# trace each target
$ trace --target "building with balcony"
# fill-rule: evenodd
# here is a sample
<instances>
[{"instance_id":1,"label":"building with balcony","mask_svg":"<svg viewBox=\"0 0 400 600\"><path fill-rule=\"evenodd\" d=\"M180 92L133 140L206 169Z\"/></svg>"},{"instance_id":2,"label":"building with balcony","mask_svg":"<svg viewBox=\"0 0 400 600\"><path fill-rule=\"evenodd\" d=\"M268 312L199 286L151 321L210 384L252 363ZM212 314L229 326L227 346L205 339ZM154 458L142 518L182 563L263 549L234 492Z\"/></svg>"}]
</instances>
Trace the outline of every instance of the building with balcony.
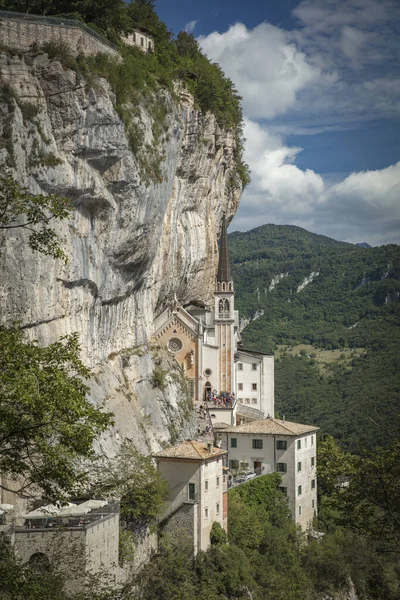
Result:
<instances>
[{"instance_id":1,"label":"building with balcony","mask_svg":"<svg viewBox=\"0 0 400 600\"><path fill-rule=\"evenodd\" d=\"M224 216L222 223L218 269L215 286L213 306L199 306L194 304L184 307L174 304L163 311L155 320L153 339L157 344L165 347L181 366L188 380L193 400L203 403L207 401L212 422L224 422L231 425L261 418L268 415L274 416L274 356L246 350L240 345L239 318L234 305L235 296L229 258L226 221ZM230 404L210 401L210 398L223 399L227 397L234 399Z\"/></svg>"},{"instance_id":2,"label":"building with balcony","mask_svg":"<svg viewBox=\"0 0 400 600\"><path fill-rule=\"evenodd\" d=\"M194 554L209 547L210 543L210 534L213 523L218 522L222 527L227 528L227 491L226 476L223 469L223 459L227 452L208 443L202 443L194 441L186 441L178 445L165 449L154 456L156 460L158 469L169 485L169 494L164 512L159 517L161 528L179 539L183 536L190 539Z\"/></svg>"},{"instance_id":3,"label":"building with balcony","mask_svg":"<svg viewBox=\"0 0 400 600\"><path fill-rule=\"evenodd\" d=\"M228 453L227 459L230 470L235 474L242 473L244 477L254 473L258 475L279 472L282 478L281 489L287 497L289 508L296 523L300 525L304 532L311 523L313 518L317 513L317 489L316 460L317 440L316 435L318 427L285 421L272 418L267 418L234 427L220 427L218 431L221 441L221 445Z\"/></svg>"}]
</instances>

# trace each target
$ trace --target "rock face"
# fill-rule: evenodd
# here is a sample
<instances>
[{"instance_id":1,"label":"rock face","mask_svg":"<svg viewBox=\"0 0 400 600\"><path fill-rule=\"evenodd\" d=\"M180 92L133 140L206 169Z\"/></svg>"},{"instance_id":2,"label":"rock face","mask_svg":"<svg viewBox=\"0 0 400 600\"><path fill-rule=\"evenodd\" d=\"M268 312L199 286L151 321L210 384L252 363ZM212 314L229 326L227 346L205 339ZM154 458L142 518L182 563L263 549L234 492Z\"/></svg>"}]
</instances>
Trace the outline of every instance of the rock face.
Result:
<instances>
[{"instance_id":1,"label":"rock face","mask_svg":"<svg viewBox=\"0 0 400 600\"><path fill-rule=\"evenodd\" d=\"M94 402L102 402L115 413L116 424L112 435L102 442L104 451L110 454L119 438L130 437L143 447L154 449L169 441L174 420L180 423L180 437L188 435L193 425L187 415L182 421L180 386L167 375L167 387L164 391L150 387L154 364L148 345L152 332L154 316L175 298L181 304L196 301L208 303L212 294L217 262L217 240L223 212L230 218L236 211L241 191L235 171L233 134L220 129L213 115L204 115L195 109L191 96L181 89L178 102L165 94L164 101L169 104L168 131L162 140L163 180L145 185L137 159L130 149L124 126L114 106L115 98L105 80L100 80L91 88L71 70L44 54L13 56L2 54L0 60L2 83L10 83L17 96L16 101L6 89L0 99L0 130L6 142L0 149L0 165L10 160L18 179L33 192L56 193L71 198L75 204L72 220L57 227L69 260L67 265L29 250L25 232L11 230L2 237L0 297L2 323L20 321L29 336L46 344L76 330L80 333L83 360L96 372L91 387ZM143 105L140 109L146 142L152 141L152 119ZM27 116L27 102L39 108L36 116ZM175 371L168 358L158 356L159 363ZM124 349L137 349L127 357Z\"/></svg>"}]
</instances>

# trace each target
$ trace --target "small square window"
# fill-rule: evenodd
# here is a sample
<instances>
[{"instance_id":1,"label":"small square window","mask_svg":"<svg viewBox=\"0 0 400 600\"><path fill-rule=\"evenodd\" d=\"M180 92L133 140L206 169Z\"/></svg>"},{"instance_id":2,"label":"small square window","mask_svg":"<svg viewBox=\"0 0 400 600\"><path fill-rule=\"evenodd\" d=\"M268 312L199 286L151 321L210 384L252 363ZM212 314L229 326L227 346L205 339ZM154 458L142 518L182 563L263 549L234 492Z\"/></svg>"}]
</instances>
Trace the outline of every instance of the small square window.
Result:
<instances>
[{"instance_id":1,"label":"small square window","mask_svg":"<svg viewBox=\"0 0 400 600\"><path fill-rule=\"evenodd\" d=\"M301 472L302 470L302 464L303 463L299 462L297 464L297 472Z\"/></svg>"},{"instance_id":2,"label":"small square window","mask_svg":"<svg viewBox=\"0 0 400 600\"><path fill-rule=\"evenodd\" d=\"M301 450L301 440L297 440L297 450Z\"/></svg>"},{"instance_id":3,"label":"small square window","mask_svg":"<svg viewBox=\"0 0 400 600\"><path fill-rule=\"evenodd\" d=\"M243 404L243 398L240 398L238 399L240 404Z\"/></svg>"},{"instance_id":4,"label":"small square window","mask_svg":"<svg viewBox=\"0 0 400 600\"><path fill-rule=\"evenodd\" d=\"M302 487L300 484L298 487L298 496L302 495Z\"/></svg>"},{"instance_id":5,"label":"small square window","mask_svg":"<svg viewBox=\"0 0 400 600\"><path fill-rule=\"evenodd\" d=\"M284 473L288 472L287 471L287 465L286 463L282 463L278 462L277 465L277 472Z\"/></svg>"},{"instance_id":6,"label":"small square window","mask_svg":"<svg viewBox=\"0 0 400 600\"><path fill-rule=\"evenodd\" d=\"M257 398L252 398L252 404L257 404Z\"/></svg>"},{"instance_id":7,"label":"small square window","mask_svg":"<svg viewBox=\"0 0 400 600\"><path fill-rule=\"evenodd\" d=\"M239 461L237 460L229 460L229 468L233 470L237 470L239 467Z\"/></svg>"},{"instance_id":8,"label":"small square window","mask_svg":"<svg viewBox=\"0 0 400 600\"><path fill-rule=\"evenodd\" d=\"M245 401L246 404L250 404L250 398L246 398Z\"/></svg>"},{"instance_id":9,"label":"small square window","mask_svg":"<svg viewBox=\"0 0 400 600\"><path fill-rule=\"evenodd\" d=\"M315 457L311 457L311 467L315 467Z\"/></svg>"},{"instance_id":10,"label":"small square window","mask_svg":"<svg viewBox=\"0 0 400 600\"><path fill-rule=\"evenodd\" d=\"M205 483L205 491L208 491L209 487L208 484L208 480L207 480L203 483Z\"/></svg>"},{"instance_id":11,"label":"small square window","mask_svg":"<svg viewBox=\"0 0 400 600\"><path fill-rule=\"evenodd\" d=\"M279 490L284 494L287 495L287 487L281 486L279 486Z\"/></svg>"},{"instance_id":12,"label":"small square window","mask_svg":"<svg viewBox=\"0 0 400 600\"><path fill-rule=\"evenodd\" d=\"M314 478L311 482L311 488L313 491L316 487L316 483Z\"/></svg>"},{"instance_id":13,"label":"small square window","mask_svg":"<svg viewBox=\"0 0 400 600\"><path fill-rule=\"evenodd\" d=\"M218 502L216 505L216 514L219 515L220 513L220 505Z\"/></svg>"},{"instance_id":14,"label":"small square window","mask_svg":"<svg viewBox=\"0 0 400 600\"><path fill-rule=\"evenodd\" d=\"M243 391L243 383L238 383L238 390Z\"/></svg>"},{"instance_id":15,"label":"small square window","mask_svg":"<svg viewBox=\"0 0 400 600\"><path fill-rule=\"evenodd\" d=\"M230 443L230 447L233 448L237 448L237 438L231 438Z\"/></svg>"},{"instance_id":16,"label":"small square window","mask_svg":"<svg viewBox=\"0 0 400 600\"><path fill-rule=\"evenodd\" d=\"M205 508L205 519L208 519L209 513L208 508Z\"/></svg>"},{"instance_id":17,"label":"small square window","mask_svg":"<svg viewBox=\"0 0 400 600\"><path fill-rule=\"evenodd\" d=\"M239 371L243 371L243 363L238 363L238 369Z\"/></svg>"},{"instance_id":18,"label":"small square window","mask_svg":"<svg viewBox=\"0 0 400 600\"><path fill-rule=\"evenodd\" d=\"M263 447L263 440L261 439L253 439L252 442L252 448L255 449L262 449Z\"/></svg>"},{"instance_id":19,"label":"small square window","mask_svg":"<svg viewBox=\"0 0 400 600\"><path fill-rule=\"evenodd\" d=\"M257 365L256 363L252 363L252 371L256 371L257 369Z\"/></svg>"},{"instance_id":20,"label":"small square window","mask_svg":"<svg viewBox=\"0 0 400 600\"><path fill-rule=\"evenodd\" d=\"M216 478L216 487L219 487L220 483L220 478L218 475Z\"/></svg>"},{"instance_id":21,"label":"small square window","mask_svg":"<svg viewBox=\"0 0 400 600\"><path fill-rule=\"evenodd\" d=\"M298 507L298 514L300 517L302 513L302 509L300 504Z\"/></svg>"},{"instance_id":22,"label":"small square window","mask_svg":"<svg viewBox=\"0 0 400 600\"><path fill-rule=\"evenodd\" d=\"M287 450L287 441L285 440L277 440L276 444L276 448L279 450Z\"/></svg>"},{"instance_id":23,"label":"small square window","mask_svg":"<svg viewBox=\"0 0 400 600\"><path fill-rule=\"evenodd\" d=\"M252 389L253 391L257 391L257 383L252 383Z\"/></svg>"}]
</instances>

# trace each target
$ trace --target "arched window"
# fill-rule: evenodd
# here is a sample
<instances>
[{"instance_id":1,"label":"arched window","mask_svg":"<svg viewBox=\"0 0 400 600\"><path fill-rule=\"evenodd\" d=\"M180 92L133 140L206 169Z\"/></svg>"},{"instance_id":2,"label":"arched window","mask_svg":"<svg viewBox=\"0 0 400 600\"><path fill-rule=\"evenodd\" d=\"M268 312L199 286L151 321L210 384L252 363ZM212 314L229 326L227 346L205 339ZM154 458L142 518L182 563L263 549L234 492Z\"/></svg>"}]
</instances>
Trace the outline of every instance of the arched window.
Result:
<instances>
[{"instance_id":1,"label":"arched window","mask_svg":"<svg viewBox=\"0 0 400 600\"><path fill-rule=\"evenodd\" d=\"M219 318L229 318L230 316L230 305L228 299L224 298L223 298L221 299L220 299L218 307L219 307L219 311L218 309L219 314Z\"/></svg>"},{"instance_id":2,"label":"arched window","mask_svg":"<svg viewBox=\"0 0 400 600\"><path fill-rule=\"evenodd\" d=\"M226 291L226 285L224 281L222 284L222 291Z\"/></svg>"}]
</instances>

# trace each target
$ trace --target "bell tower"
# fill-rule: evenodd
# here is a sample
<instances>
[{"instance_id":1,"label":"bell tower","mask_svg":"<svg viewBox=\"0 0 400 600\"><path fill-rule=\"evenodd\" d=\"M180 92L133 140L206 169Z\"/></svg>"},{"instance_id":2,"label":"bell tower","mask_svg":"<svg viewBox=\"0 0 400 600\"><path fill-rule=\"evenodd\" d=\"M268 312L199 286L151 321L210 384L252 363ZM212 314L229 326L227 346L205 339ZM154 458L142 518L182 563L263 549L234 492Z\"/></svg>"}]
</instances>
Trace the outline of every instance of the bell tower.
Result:
<instances>
[{"instance_id":1,"label":"bell tower","mask_svg":"<svg viewBox=\"0 0 400 600\"><path fill-rule=\"evenodd\" d=\"M222 221L219 255L219 261L215 292L215 340L218 347L218 380L219 392L226 392L233 393L235 390L234 363L235 340L234 331L234 288L231 274L229 257L226 218L224 213Z\"/></svg>"}]
</instances>

